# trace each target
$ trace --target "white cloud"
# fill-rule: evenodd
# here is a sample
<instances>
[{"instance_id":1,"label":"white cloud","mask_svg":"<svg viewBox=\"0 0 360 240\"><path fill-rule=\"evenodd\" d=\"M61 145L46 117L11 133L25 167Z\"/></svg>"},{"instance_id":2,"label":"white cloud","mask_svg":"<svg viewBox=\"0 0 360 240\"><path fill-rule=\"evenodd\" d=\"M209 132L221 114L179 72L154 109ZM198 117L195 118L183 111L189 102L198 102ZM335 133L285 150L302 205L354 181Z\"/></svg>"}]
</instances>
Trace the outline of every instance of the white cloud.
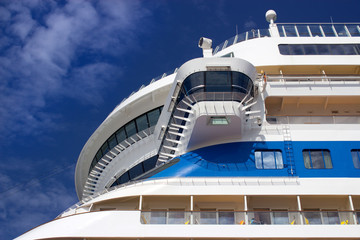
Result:
<instances>
[{"instance_id":1,"label":"white cloud","mask_svg":"<svg viewBox=\"0 0 360 240\"><path fill-rule=\"evenodd\" d=\"M9 1L5 7L0 7L0 31L1 35L0 40L0 100L0 129L2 136L7 138L23 129L29 134L39 133L43 129L54 127L56 118L45 110L50 99L69 97L78 100L86 104L95 104L102 101L101 91L106 83L111 84L110 75L121 73L121 69L105 59L109 56L119 56L135 46L137 37L141 31L135 27L148 15L148 11L142 8L138 1L88 1L79 0L62 3L49 1ZM85 62L77 58L90 53L102 58L90 58Z\"/></svg>"},{"instance_id":2,"label":"white cloud","mask_svg":"<svg viewBox=\"0 0 360 240\"><path fill-rule=\"evenodd\" d=\"M5 237L15 237L36 226L51 220L77 201L74 188L67 188L65 182L70 181L74 178L73 171L74 166L66 167L51 172L42 177L29 179L23 182L15 178L18 181L14 181L14 178L9 175L10 174L25 170L36 173L36 169L40 164L32 166L28 165L24 169L18 168L14 165L8 166L0 169L0 223L2 227L0 229L0 236ZM43 164L49 160L42 160ZM15 159L13 161L21 161ZM5 166L5 163L0 165Z\"/></svg>"},{"instance_id":3,"label":"white cloud","mask_svg":"<svg viewBox=\"0 0 360 240\"><path fill-rule=\"evenodd\" d=\"M23 233L28 230L47 221L51 220L61 213L64 210L76 202L77 200L73 189L68 189L60 182L50 181L50 183L46 184L34 180L24 187L20 188L1 194L0 209L0 222L3 227L0 230L0 236L11 236L16 237L16 235Z\"/></svg>"},{"instance_id":4,"label":"white cloud","mask_svg":"<svg viewBox=\"0 0 360 240\"><path fill-rule=\"evenodd\" d=\"M247 32L249 29L253 29L256 28L257 25L255 21L250 17L250 18L245 21L244 26L244 27L246 30Z\"/></svg>"}]
</instances>

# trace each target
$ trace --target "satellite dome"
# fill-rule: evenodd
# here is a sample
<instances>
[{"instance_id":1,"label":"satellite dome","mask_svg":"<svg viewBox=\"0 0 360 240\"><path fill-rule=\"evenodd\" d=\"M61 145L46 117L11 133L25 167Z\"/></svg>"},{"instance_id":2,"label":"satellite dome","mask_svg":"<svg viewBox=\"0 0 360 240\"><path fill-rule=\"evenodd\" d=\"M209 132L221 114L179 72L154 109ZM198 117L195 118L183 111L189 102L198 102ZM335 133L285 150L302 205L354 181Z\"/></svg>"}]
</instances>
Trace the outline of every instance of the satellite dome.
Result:
<instances>
[{"instance_id":1,"label":"satellite dome","mask_svg":"<svg viewBox=\"0 0 360 240\"><path fill-rule=\"evenodd\" d=\"M277 15L275 11L273 10L268 10L265 15L266 19L269 23L274 23L276 21L277 17Z\"/></svg>"}]
</instances>

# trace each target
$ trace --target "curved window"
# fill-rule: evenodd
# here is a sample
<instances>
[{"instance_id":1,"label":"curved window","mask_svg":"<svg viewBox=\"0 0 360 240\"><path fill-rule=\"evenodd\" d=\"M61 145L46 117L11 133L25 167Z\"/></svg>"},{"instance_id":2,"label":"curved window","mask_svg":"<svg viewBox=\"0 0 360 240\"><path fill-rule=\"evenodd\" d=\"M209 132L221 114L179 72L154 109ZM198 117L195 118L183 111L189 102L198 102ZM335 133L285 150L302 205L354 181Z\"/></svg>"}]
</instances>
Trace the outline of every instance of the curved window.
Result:
<instances>
[{"instance_id":1,"label":"curved window","mask_svg":"<svg viewBox=\"0 0 360 240\"><path fill-rule=\"evenodd\" d=\"M112 187L125 183L136 178L146 172L152 169L156 166L157 158L158 160L158 155L156 155L136 165L124 173L118 178L116 180L111 186Z\"/></svg>"},{"instance_id":2,"label":"curved window","mask_svg":"<svg viewBox=\"0 0 360 240\"><path fill-rule=\"evenodd\" d=\"M119 129L106 140L96 154L92 161L91 165L89 169L89 174L91 171L103 156L111 150L115 146L136 134L141 132L156 125L161 113L163 106L154 109L141 115L138 117L132 120ZM134 143L130 139L129 142Z\"/></svg>"},{"instance_id":3,"label":"curved window","mask_svg":"<svg viewBox=\"0 0 360 240\"><path fill-rule=\"evenodd\" d=\"M251 79L246 75L244 73L232 71L205 71L193 73L184 80L179 96L178 103L185 95L189 95L196 94L197 101L206 100L228 100L241 101L244 95L249 94L253 96L253 83ZM206 94L208 93L215 93L213 94Z\"/></svg>"}]
</instances>

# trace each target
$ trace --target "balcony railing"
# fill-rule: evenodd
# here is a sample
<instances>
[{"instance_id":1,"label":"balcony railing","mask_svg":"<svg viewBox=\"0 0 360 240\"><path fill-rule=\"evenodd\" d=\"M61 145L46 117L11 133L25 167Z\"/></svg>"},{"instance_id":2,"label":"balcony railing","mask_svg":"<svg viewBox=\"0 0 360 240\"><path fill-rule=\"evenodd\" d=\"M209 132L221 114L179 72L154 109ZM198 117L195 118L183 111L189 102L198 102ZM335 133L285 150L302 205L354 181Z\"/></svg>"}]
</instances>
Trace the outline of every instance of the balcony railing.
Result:
<instances>
[{"instance_id":1,"label":"balcony railing","mask_svg":"<svg viewBox=\"0 0 360 240\"><path fill-rule=\"evenodd\" d=\"M225 225L349 225L359 224L360 218L360 212L348 211L236 211L221 210L217 211L142 211L140 220L142 224L183 224L202 225L206 224Z\"/></svg>"}]
</instances>

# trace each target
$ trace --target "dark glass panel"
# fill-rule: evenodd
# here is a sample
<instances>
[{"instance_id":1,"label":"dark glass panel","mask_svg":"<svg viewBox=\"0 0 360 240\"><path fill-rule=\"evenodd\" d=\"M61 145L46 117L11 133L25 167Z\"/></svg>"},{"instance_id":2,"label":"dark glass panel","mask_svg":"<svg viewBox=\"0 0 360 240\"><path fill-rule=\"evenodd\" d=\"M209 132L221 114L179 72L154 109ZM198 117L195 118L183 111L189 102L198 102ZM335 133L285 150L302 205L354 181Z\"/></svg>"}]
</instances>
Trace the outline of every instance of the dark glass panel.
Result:
<instances>
[{"instance_id":1,"label":"dark glass panel","mask_svg":"<svg viewBox=\"0 0 360 240\"><path fill-rule=\"evenodd\" d=\"M160 112L159 109L155 109L147 113L148 118L150 126L155 126L160 116Z\"/></svg>"},{"instance_id":2,"label":"dark glass panel","mask_svg":"<svg viewBox=\"0 0 360 240\"><path fill-rule=\"evenodd\" d=\"M194 92L196 92L200 88L204 86L204 72L199 72L192 74L185 79L183 85L183 87L188 95L189 95Z\"/></svg>"},{"instance_id":3,"label":"dark glass panel","mask_svg":"<svg viewBox=\"0 0 360 240\"><path fill-rule=\"evenodd\" d=\"M136 128L136 126L134 120L130 122L125 125L125 128L127 135L128 138L137 133Z\"/></svg>"},{"instance_id":4,"label":"dark glass panel","mask_svg":"<svg viewBox=\"0 0 360 240\"><path fill-rule=\"evenodd\" d=\"M109 148L112 149L113 148L118 144L117 141L115 134L113 134L108 140Z\"/></svg>"},{"instance_id":5,"label":"dark glass panel","mask_svg":"<svg viewBox=\"0 0 360 240\"><path fill-rule=\"evenodd\" d=\"M97 160L100 160L101 159L103 155L101 149L99 149L96 155Z\"/></svg>"},{"instance_id":6,"label":"dark glass panel","mask_svg":"<svg viewBox=\"0 0 360 240\"><path fill-rule=\"evenodd\" d=\"M249 86L251 89L251 81L249 77L242 73L238 72L232 72L232 83L233 91L239 91L245 93L247 93L249 90Z\"/></svg>"},{"instance_id":7,"label":"dark glass panel","mask_svg":"<svg viewBox=\"0 0 360 240\"><path fill-rule=\"evenodd\" d=\"M109 147L107 142L106 142L102 145L101 149L104 156L109 150Z\"/></svg>"},{"instance_id":8,"label":"dark glass panel","mask_svg":"<svg viewBox=\"0 0 360 240\"><path fill-rule=\"evenodd\" d=\"M291 55L290 52L289 45L287 44L281 44L277 47L279 47L280 54L285 55Z\"/></svg>"},{"instance_id":9,"label":"dark glass panel","mask_svg":"<svg viewBox=\"0 0 360 240\"><path fill-rule=\"evenodd\" d=\"M129 179L129 174L130 173L126 172L118 179L118 184L122 184L127 182L131 179Z\"/></svg>"},{"instance_id":10,"label":"dark glass panel","mask_svg":"<svg viewBox=\"0 0 360 240\"><path fill-rule=\"evenodd\" d=\"M146 114L142 115L140 117L136 118L136 123L138 131L139 132L148 128L149 127L148 124Z\"/></svg>"},{"instance_id":11,"label":"dark glass panel","mask_svg":"<svg viewBox=\"0 0 360 240\"><path fill-rule=\"evenodd\" d=\"M156 156L158 155L154 156L148 159L143 162L144 171L146 172L150 170L156 166L157 158L159 156Z\"/></svg>"},{"instance_id":12,"label":"dark glass panel","mask_svg":"<svg viewBox=\"0 0 360 240\"><path fill-rule=\"evenodd\" d=\"M209 71L211 72L206 72L206 76L205 77L206 81L205 86L206 84L206 91L209 92L230 92L231 90L231 73L227 71Z\"/></svg>"},{"instance_id":13,"label":"dark glass panel","mask_svg":"<svg viewBox=\"0 0 360 240\"><path fill-rule=\"evenodd\" d=\"M316 45L312 44L305 44L303 45L304 49L305 55L317 55L317 50Z\"/></svg>"},{"instance_id":14,"label":"dark glass panel","mask_svg":"<svg viewBox=\"0 0 360 240\"><path fill-rule=\"evenodd\" d=\"M120 143L126 139L127 138L124 128L120 128L116 133L116 135L118 143Z\"/></svg>"},{"instance_id":15,"label":"dark glass panel","mask_svg":"<svg viewBox=\"0 0 360 240\"><path fill-rule=\"evenodd\" d=\"M142 164L140 163L129 170L130 179L133 179L140 175L144 173L142 166Z\"/></svg>"}]
</instances>

